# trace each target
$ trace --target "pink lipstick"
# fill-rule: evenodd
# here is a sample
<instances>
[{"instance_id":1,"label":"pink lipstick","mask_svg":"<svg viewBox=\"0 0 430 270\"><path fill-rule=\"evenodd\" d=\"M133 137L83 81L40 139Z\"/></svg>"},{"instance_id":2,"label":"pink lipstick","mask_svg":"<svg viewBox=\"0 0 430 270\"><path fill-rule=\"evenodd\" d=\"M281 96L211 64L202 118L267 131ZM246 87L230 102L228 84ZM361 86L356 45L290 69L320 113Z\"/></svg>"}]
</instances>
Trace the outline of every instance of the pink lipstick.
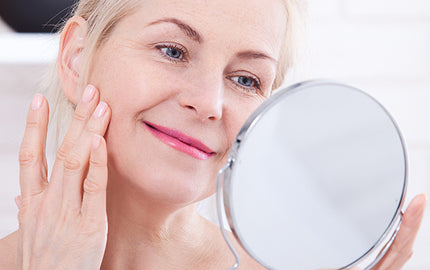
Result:
<instances>
[{"instance_id":1,"label":"pink lipstick","mask_svg":"<svg viewBox=\"0 0 430 270\"><path fill-rule=\"evenodd\" d=\"M145 126L154 136L173 148L189 155L197 159L201 160L205 160L216 154L215 152L201 142L180 132L179 131L160 126L154 124L143 120Z\"/></svg>"}]
</instances>

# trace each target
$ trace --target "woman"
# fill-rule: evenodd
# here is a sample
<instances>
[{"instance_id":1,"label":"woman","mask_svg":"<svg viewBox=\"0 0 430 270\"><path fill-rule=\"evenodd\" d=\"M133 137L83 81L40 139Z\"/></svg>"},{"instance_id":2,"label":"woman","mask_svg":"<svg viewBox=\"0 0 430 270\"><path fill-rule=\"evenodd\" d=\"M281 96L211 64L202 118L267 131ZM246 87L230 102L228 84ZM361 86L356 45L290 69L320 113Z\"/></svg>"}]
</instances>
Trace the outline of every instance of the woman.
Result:
<instances>
[{"instance_id":1,"label":"woman","mask_svg":"<svg viewBox=\"0 0 430 270\"><path fill-rule=\"evenodd\" d=\"M196 214L195 204L214 193L216 173L225 162L231 145L242 124L252 111L279 86L294 57L295 31L298 27L299 4L292 0L227 0L207 1L185 0L103 1L83 0L62 31L57 65L60 88L57 109L62 114L65 110L61 100L66 100L75 113L58 153L48 184L44 150L48 117L48 102L40 95L35 95L29 110L26 129L20 152L20 174L21 196L18 202L20 230L2 240L2 264L11 269L226 269L235 263L217 227ZM408 259L423 213L425 198L421 196L412 202L404 216L404 222L394 245L375 269L400 269ZM241 269L264 269L235 244L240 251Z\"/></svg>"}]
</instances>

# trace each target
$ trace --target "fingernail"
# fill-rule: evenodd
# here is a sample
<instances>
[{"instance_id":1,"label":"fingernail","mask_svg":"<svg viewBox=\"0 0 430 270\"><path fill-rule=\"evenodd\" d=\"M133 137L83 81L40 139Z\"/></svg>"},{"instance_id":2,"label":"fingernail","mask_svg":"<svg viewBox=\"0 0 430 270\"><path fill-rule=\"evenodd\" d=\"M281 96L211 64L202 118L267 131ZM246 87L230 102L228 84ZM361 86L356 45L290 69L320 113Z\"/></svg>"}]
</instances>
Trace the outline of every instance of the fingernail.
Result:
<instances>
[{"instance_id":1,"label":"fingernail","mask_svg":"<svg viewBox=\"0 0 430 270\"><path fill-rule=\"evenodd\" d=\"M43 101L43 99L42 95L39 94L35 94L33 97L31 105L32 110L38 110L40 108Z\"/></svg>"},{"instance_id":2,"label":"fingernail","mask_svg":"<svg viewBox=\"0 0 430 270\"><path fill-rule=\"evenodd\" d=\"M100 143L100 136L98 135L93 135L92 143L92 147L93 149L97 149L99 147Z\"/></svg>"},{"instance_id":3,"label":"fingernail","mask_svg":"<svg viewBox=\"0 0 430 270\"><path fill-rule=\"evenodd\" d=\"M107 108L107 104L104 102L100 102L97 107L93 115L96 118L101 118L104 114Z\"/></svg>"},{"instance_id":4,"label":"fingernail","mask_svg":"<svg viewBox=\"0 0 430 270\"><path fill-rule=\"evenodd\" d=\"M425 193L423 193L418 195L417 195L419 203L426 203L427 201L427 197Z\"/></svg>"},{"instance_id":5,"label":"fingernail","mask_svg":"<svg viewBox=\"0 0 430 270\"><path fill-rule=\"evenodd\" d=\"M88 85L85 89L82 97L82 101L86 103L89 103L92 99L94 96L95 90L94 86L90 85Z\"/></svg>"}]
</instances>

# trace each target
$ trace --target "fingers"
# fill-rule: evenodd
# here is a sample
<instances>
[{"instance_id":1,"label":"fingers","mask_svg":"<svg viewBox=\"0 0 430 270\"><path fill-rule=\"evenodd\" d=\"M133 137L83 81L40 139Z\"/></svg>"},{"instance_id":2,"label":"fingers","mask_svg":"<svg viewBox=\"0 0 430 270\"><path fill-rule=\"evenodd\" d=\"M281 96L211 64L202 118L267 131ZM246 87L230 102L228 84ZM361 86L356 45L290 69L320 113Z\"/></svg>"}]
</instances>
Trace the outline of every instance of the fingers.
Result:
<instances>
[{"instance_id":1,"label":"fingers","mask_svg":"<svg viewBox=\"0 0 430 270\"><path fill-rule=\"evenodd\" d=\"M52 174L48 191L50 204L57 202L61 199L63 187L63 180L62 182L64 161L80 136L88 120L95 109L99 101L99 93L95 87L89 84L85 89L80 102L78 103L74 113L72 121L69 127L61 145L58 150L55 162L52 170Z\"/></svg>"},{"instance_id":2,"label":"fingers","mask_svg":"<svg viewBox=\"0 0 430 270\"><path fill-rule=\"evenodd\" d=\"M87 122L93 112L98 104L99 100L99 93L93 85L88 85L85 89L83 94L81 98L81 102L79 102L75 110L72 122L57 153L57 160L64 161L71 150L84 129Z\"/></svg>"},{"instance_id":3,"label":"fingers","mask_svg":"<svg viewBox=\"0 0 430 270\"><path fill-rule=\"evenodd\" d=\"M24 200L28 197L42 193L47 185L47 168L45 154L45 147L49 113L48 104L45 98L41 94L36 94L33 99L28 112L26 125L24 135L20 149L19 155L20 173L20 184L22 200Z\"/></svg>"},{"instance_id":4,"label":"fingers","mask_svg":"<svg viewBox=\"0 0 430 270\"><path fill-rule=\"evenodd\" d=\"M107 155L106 144L104 138L95 134L92 139L90 162L88 173L83 185L84 192L83 197L81 212L84 219L91 224L95 225L101 222L107 222L106 217L106 191L108 174L107 161Z\"/></svg>"},{"instance_id":5,"label":"fingers","mask_svg":"<svg viewBox=\"0 0 430 270\"><path fill-rule=\"evenodd\" d=\"M403 217L400 229L392 245L389 249L386 254L381 260L373 269L388 269L392 270L401 269L410 258L412 256L413 246L424 215L425 206L426 204L426 195L422 194L414 198L409 205Z\"/></svg>"},{"instance_id":6,"label":"fingers","mask_svg":"<svg viewBox=\"0 0 430 270\"><path fill-rule=\"evenodd\" d=\"M70 208L71 207L80 211L82 199L82 190L83 180L87 174L88 164L90 157L91 147L94 135L103 136L107 128L110 117L110 110L107 104L103 102L100 102L81 134L74 146L67 156L64 162L63 189L63 203Z\"/></svg>"}]
</instances>

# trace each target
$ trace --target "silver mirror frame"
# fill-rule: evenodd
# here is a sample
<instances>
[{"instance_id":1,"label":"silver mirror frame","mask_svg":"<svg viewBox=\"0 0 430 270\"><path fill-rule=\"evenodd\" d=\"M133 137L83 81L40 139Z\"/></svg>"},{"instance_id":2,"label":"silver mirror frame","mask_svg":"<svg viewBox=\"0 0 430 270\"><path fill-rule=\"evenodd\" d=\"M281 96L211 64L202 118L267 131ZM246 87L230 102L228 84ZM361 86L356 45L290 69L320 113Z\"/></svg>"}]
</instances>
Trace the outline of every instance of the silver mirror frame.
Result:
<instances>
[{"instance_id":1,"label":"silver mirror frame","mask_svg":"<svg viewBox=\"0 0 430 270\"><path fill-rule=\"evenodd\" d=\"M364 269L371 269L385 254L393 242L400 228L403 214L401 210L404 204L408 180L408 161L406 148L404 139L397 124L392 116L383 105L374 98L361 90L341 83L323 80L313 80L295 84L286 88L280 89L274 94L260 105L251 115L242 127L237 136L231 148L228 160L225 166L219 170L217 181L217 192L216 196L218 219L221 231L224 238L235 258L236 262L229 270L237 269L240 263L240 257L231 242L226 232L224 216L224 212L227 219L227 223L236 239L245 251L260 264L268 269L271 269L254 254L246 245L241 236L240 231L236 228L235 215L230 203L231 197L230 188L232 171L235 171L235 159L239 152L241 145L246 142L248 135L256 124L264 114L285 97L309 87L321 86L325 85L342 86L355 90L365 95L371 99L381 107L393 124L399 137L402 147L405 165L405 171L402 194L396 211L393 217L383 233L373 246L366 252L348 265L339 269L348 269L358 265L373 256L367 264Z\"/></svg>"}]
</instances>

